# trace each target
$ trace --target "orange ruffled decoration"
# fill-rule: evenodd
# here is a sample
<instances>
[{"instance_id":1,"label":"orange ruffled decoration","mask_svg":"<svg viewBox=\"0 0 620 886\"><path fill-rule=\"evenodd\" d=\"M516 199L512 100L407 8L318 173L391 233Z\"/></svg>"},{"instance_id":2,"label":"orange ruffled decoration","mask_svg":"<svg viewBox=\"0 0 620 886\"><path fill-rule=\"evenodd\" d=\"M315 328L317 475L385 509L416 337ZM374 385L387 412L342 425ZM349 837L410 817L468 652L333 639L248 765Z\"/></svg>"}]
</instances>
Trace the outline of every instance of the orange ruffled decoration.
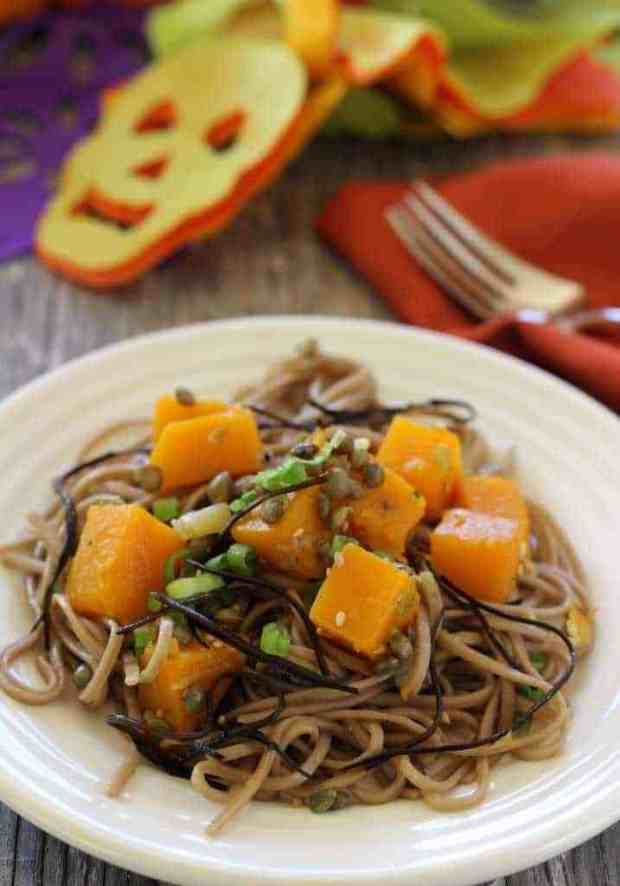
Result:
<instances>
[{"instance_id":1,"label":"orange ruffled decoration","mask_svg":"<svg viewBox=\"0 0 620 886\"><path fill-rule=\"evenodd\" d=\"M107 288L129 283L187 243L216 233L234 218L258 191L266 187L333 113L350 88L363 89L377 85L424 111L433 124L459 137L495 129L607 129L620 124L620 77L597 50L584 51L579 39L558 38L551 46L497 50L497 64L491 66L487 54L451 54L442 31L424 19L343 5L337 0L317 0L309 16L308 0L287 0L283 11L270 2L243 4L212 31L188 34L185 45L160 59L105 100L98 129L73 152L65 167L59 190L42 218L37 235L37 252L52 268L89 287ZM174 4L153 14L160 19L176 14Z\"/></svg>"}]
</instances>

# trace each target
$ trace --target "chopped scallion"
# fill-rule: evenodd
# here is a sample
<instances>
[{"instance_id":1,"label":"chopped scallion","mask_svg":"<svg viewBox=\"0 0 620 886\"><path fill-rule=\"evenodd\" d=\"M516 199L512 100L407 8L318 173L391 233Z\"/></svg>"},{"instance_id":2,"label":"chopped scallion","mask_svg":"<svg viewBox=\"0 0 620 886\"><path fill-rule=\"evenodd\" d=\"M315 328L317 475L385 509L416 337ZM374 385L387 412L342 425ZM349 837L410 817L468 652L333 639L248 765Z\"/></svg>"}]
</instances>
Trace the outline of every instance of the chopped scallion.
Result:
<instances>
[{"instance_id":1,"label":"chopped scallion","mask_svg":"<svg viewBox=\"0 0 620 886\"><path fill-rule=\"evenodd\" d=\"M547 663L547 657L545 653L541 652L535 652L530 655L530 660L532 664L539 672L543 671Z\"/></svg>"},{"instance_id":2,"label":"chopped scallion","mask_svg":"<svg viewBox=\"0 0 620 886\"><path fill-rule=\"evenodd\" d=\"M166 561L164 567L164 579L166 584L168 584L177 578L177 566L185 559L193 555L189 548L183 548L173 553Z\"/></svg>"},{"instance_id":3,"label":"chopped scallion","mask_svg":"<svg viewBox=\"0 0 620 886\"><path fill-rule=\"evenodd\" d=\"M271 622L264 625L261 636L260 646L262 651L269 654L286 657L289 651L290 645L290 638L287 629L276 622Z\"/></svg>"},{"instance_id":4,"label":"chopped scallion","mask_svg":"<svg viewBox=\"0 0 620 886\"><path fill-rule=\"evenodd\" d=\"M234 543L228 550L225 555L228 569L242 576L253 576L256 570L257 556L255 549L246 544Z\"/></svg>"},{"instance_id":5,"label":"chopped scallion","mask_svg":"<svg viewBox=\"0 0 620 886\"><path fill-rule=\"evenodd\" d=\"M217 503L204 508L186 513L177 519L172 521L172 526L181 537L186 540L192 540L220 533L226 528L231 516L230 507L225 503Z\"/></svg>"},{"instance_id":6,"label":"chopped scallion","mask_svg":"<svg viewBox=\"0 0 620 886\"><path fill-rule=\"evenodd\" d=\"M151 592L149 595L147 605L149 612L160 612L162 609L162 604L157 598L155 593Z\"/></svg>"},{"instance_id":7,"label":"chopped scallion","mask_svg":"<svg viewBox=\"0 0 620 886\"><path fill-rule=\"evenodd\" d=\"M536 687L526 686L520 686L517 691L522 696L532 701L540 701L544 696L544 691Z\"/></svg>"},{"instance_id":8,"label":"chopped scallion","mask_svg":"<svg viewBox=\"0 0 620 886\"><path fill-rule=\"evenodd\" d=\"M258 493L254 490L249 490L229 504L230 510L234 513L238 513L256 502L259 498Z\"/></svg>"},{"instance_id":9,"label":"chopped scallion","mask_svg":"<svg viewBox=\"0 0 620 886\"><path fill-rule=\"evenodd\" d=\"M153 513L156 518L163 522L168 522L178 517L179 516L180 508L179 500L175 497L157 499L153 504Z\"/></svg>"},{"instance_id":10,"label":"chopped scallion","mask_svg":"<svg viewBox=\"0 0 620 886\"><path fill-rule=\"evenodd\" d=\"M149 624L135 629L133 633L134 649L136 657L141 657L146 648L155 638L155 629L153 625Z\"/></svg>"},{"instance_id":11,"label":"chopped scallion","mask_svg":"<svg viewBox=\"0 0 620 886\"><path fill-rule=\"evenodd\" d=\"M308 478L306 467L300 460L289 457L282 464L275 468L268 469L258 474L256 478L256 485L269 492L277 492L284 491L292 486L305 482Z\"/></svg>"},{"instance_id":12,"label":"chopped scallion","mask_svg":"<svg viewBox=\"0 0 620 886\"><path fill-rule=\"evenodd\" d=\"M166 594L172 598L178 600L182 600L203 594L207 594L224 586L223 580L218 576L206 573L187 578L179 578L167 585L166 590Z\"/></svg>"},{"instance_id":13,"label":"chopped scallion","mask_svg":"<svg viewBox=\"0 0 620 886\"><path fill-rule=\"evenodd\" d=\"M335 535L332 541L331 548L331 555L334 557L343 550L344 547L349 544L359 544L355 538L344 535Z\"/></svg>"},{"instance_id":14,"label":"chopped scallion","mask_svg":"<svg viewBox=\"0 0 620 886\"><path fill-rule=\"evenodd\" d=\"M227 555L225 552L219 555L208 560L206 565L213 569L215 569L223 571L227 571L229 567Z\"/></svg>"}]
</instances>

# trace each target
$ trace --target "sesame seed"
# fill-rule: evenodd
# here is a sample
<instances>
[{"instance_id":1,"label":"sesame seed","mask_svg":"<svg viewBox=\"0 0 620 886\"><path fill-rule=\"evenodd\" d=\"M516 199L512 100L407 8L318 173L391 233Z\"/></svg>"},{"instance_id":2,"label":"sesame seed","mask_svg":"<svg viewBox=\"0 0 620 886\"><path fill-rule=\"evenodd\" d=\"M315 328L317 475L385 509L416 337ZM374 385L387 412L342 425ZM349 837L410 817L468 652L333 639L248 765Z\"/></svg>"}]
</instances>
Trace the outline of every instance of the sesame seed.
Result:
<instances>
[{"instance_id":1,"label":"sesame seed","mask_svg":"<svg viewBox=\"0 0 620 886\"><path fill-rule=\"evenodd\" d=\"M340 611L336 614L335 618L335 622L337 627L342 627L344 624L346 620L346 615L344 611Z\"/></svg>"}]
</instances>

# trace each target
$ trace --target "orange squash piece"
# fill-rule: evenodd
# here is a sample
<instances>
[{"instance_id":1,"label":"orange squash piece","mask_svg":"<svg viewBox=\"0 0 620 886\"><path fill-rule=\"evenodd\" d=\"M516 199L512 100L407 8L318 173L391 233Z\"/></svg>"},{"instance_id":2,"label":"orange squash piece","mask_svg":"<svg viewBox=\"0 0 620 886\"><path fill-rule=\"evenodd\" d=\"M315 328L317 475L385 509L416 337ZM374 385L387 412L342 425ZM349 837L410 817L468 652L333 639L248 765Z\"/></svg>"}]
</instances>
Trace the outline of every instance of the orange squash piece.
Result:
<instances>
[{"instance_id":1,"label":"orange squash piece","mask_svg":"<svg viewBox=\"0 0 620 886\"><path fill-rule=\"evenodd\" d=\"M183 539L172 529L135 504L121 505L92 505L89 509L77 551L70 568L67 585L67 591L71 604L78 614L97 618L110 617L123 625L146 615L148 595L152 591L162 591L164 586L163 568L169 556L184 545Z\"/></svg>"},{"instance_id":2,"label":"orange squash piece","mask_svg":"<svg viewBox=\"0 0 620 886\"><path fill-rule=\"evenodd\" d=\"M431 536L431 559L437 572L452 581L456 586L477 599L498 603L506 603L514 589L519 565L520 532L518 523L514 520L480 513L464 509L454 509L447 512Z\"/></svg>"},{"instance_id":3,"label":"orange squash piece","mask_svg":"<svg viewBox=\"0 0 620 886\"><path fill-rule=\"evenodd\" d=\"M347 544L337 556L333 567L329 570L310 612L310 618L322 634L359 654L374 658L382 654L392 633L409 625L416 617L419 606L419 597L414 578L407 572L398 568L392 563L367 551L355 544Z\"/></svg>"},{"instance_id":4,"label":"orange squash piece","mask_svg":"<svg viewBox=\"0 0 620 886\"><path fill-rule=\"evenodd\" d=\"M371 9L349 9L343 9L338 36L338 65L350 83L357 86L366 86L385 81L405 70L421 73L427 81L431 79L433 91L436 89L444 57L443 42L441 33L424 20Z\"/></svg>"},{"instance_id":5,"label":"orange squash piece","mask_svg":"<svg viewBox=\"0 0 620 886\"><path fill-rule=\"evenodd\" d=\"M379 463L396 471L426 498L426 516L431 520L439 519L444 510L454 502L459 489L462 476L461 446L458 436L445 428L428 426L416 423L404 415L394 417L378 452L377 459Z\"/></svg>"},{"instance_id":6,"label":"orange squash piece","mask_svg":"<svg viewBox=\"0 0 620 886\"><path fill-rule=\"evenodd\" d=\"M163 474L162 492L167 492L180 487L195 485L206 482L222 471L228 471L233 477L255 472L261 467L262 446L253 412L242 408L233 408L223 412L214 413L183 421L171 422L164 427L151 455L151 463L161 469Z\"/></svg>"},{"instance_id":7,"label":"orange squash piece","mask_svg":"<svg viewBox=\"0 0 620 886\"><path fill-rule=\"evenodd\" d=\"M320 517L318 502L320 491L318 487L313 487L288 495L288 506L281 519L273 525L263 521L257 508L233 527L232 534L235 541L255 547L259 557L278 570L304 578L318 578L324 573L324 565L319 555L319 545L330 540L330 533Z\"/></svg>"},{"instance_id":8,"label":"orange squash piece","mask_svg":"<svg viewBox=\"0 0 620 886\"><path fill-rule=\"evenodd\" d=\"M526 502L517 484L510 479L498 476L471 475L463 478L457 502L465 508L492 516L497 516L515 520L518 524L520 542L527 548L529 536L529 517Z\"/></svg>"},{"instance_id":9,"label":"orange squash piece","mask_svg":"<svg viewBox=\"0 0 620 886\"><path fill-rule=\"evenodd\" d=\"M165 426L173 422L183 421L215 413L223 412L230 409L230 405L223 401L213 400L198 401L192 405L182 405L173 395L165 395L158 399L155 406L153 421L153 440L157 442Z\"/></svg>"},{"instance_id":10,"label":"orange squash piece","mask_svg":"<svg viewBox=\"0 0 620 886\"><path fill-rule=\"evenodd\" d=\"M196 642L183 646L178 645L164 662L154 683L139 685L139 702L143 711L148 710L161 717L177 732L188 732L198 729L207 712L189 713L183 699L189 689L199 688L211 694L211 704L217 704L223 693L221 687L227 688L227 682L222 680L243 668L244 656L235 649L215 640L213 646L208 649ZM142 658L141 665L145 667L153 651L153 646L148 646ZM214 695L215 689L220 690Z\"/></svg>"},{"instance_id":11,"label":"orange squash piece","mask_svg":"<svg viewBox=\"0 0 620 886\"><path fill-rule=\"evenodd\" d=\"M385 478L382 485L369 491L361 498L348 503L352 509L350 520L350 534L371 549L384 551L400 558L404 554L407 537L424 516L426 504L424 499L410 484L394 471L385 467Z\"/></svg>"}]
</instances>

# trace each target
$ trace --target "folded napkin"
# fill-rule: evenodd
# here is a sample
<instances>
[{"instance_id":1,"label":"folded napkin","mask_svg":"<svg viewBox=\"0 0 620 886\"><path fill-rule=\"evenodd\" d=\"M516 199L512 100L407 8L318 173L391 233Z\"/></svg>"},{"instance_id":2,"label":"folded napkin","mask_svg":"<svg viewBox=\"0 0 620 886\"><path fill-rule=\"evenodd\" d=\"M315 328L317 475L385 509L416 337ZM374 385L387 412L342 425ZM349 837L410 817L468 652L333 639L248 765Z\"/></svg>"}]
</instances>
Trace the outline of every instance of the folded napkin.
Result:
<instances>
[{"instance_id":1,"label":"folded napkin","mask_svg":"<svg viewBox=\"0 0 620 886\"><path fill-rule=\"evenodd\" d=\"M620 306L620 249L617 242L620 225L620 155L593 150L587 153L553 155L496 164L482 170L433 183L438 190L476 225L519 255L549 271L580 281L587 290L587 307ZM500 348L528 359L580 386L612 408L620 412L620 343L586 334L563 333L554 325L523 322L509 315L481 323L473 320L432 281L403 247L384 219L384 209L404 196L410 183L399 181L353 181L346 184L329 203L317 223L318 232L368 278L400 319L416 325L446 332Z\"/></svg>"}]
</instances>

